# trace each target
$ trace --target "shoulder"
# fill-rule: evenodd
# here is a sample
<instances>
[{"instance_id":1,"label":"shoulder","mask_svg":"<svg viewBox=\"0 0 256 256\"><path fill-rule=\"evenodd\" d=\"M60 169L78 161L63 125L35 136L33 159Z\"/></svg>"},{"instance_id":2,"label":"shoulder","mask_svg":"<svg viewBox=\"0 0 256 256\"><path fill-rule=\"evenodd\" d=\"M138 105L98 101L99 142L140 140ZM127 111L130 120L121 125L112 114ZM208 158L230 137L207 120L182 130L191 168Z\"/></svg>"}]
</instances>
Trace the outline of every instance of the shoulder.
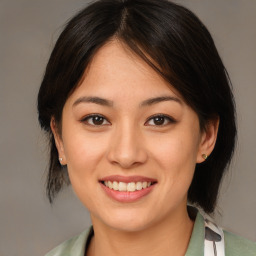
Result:
<instances>
[{"instance_id":1,"label":"shoulder","mask_svg":"<svg viewBox=\"0 0 256 256\"><path fill-rule=\"evenodd\" d=\"M256 242L251 241L237 235L231 233L227 231L224 231L224 236L225 246L226 256L256 256Z\"/></svg>"},{"instance_id":2,"label":"shoulder","mask_svg":"<svg viewBox=\"0 0 256 256\"><path fill-rule=\"evenodd\" d=\"M79 256L84 256L85 248L88 237L92 229L92 227L91 227L80 234L64 242L46 254L45 256L74 256L72 255Z\"/></svg>"},{"instance_id":3,"label":"shoulder","mask_svg":"<svg viewBox=\"0 0 256 256\"><path fill-rule=\"evenodd\" d=\"M256 242L251 241L244 238L240 236L234 234L225 230L223 230L224 236L225 252L225 256L256 256ZM208 220L209 217L207 215L204 217L198 212L195 224L195 227L197 222L200 223L200 229L204 229L203 236L205 240L205 224L206 226L205 220ZM215 223L214 225L219 229L219 228Z\"/></svg>"}]
</instances>

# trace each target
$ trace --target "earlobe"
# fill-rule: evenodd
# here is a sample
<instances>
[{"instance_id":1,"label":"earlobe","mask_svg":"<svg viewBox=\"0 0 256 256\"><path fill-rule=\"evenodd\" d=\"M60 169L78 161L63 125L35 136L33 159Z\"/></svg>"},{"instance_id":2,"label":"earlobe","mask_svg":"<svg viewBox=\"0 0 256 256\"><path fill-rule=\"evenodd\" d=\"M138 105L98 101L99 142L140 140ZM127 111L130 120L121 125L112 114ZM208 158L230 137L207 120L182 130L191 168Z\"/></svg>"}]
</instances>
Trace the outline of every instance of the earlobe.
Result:
<instances>
[{"instance_id":1,"label":"earlobe","mask_svg":"<svg viewBox=\"0 0 256 256\"><path fill-rule=\"evenodd\" d=\"M213 150L214 149L217 138L218 131L219 125L219 117L217 117L217 118L209 120L206 125L204 130L202 133L201 139L198 152L197 159L197 163L200 163L205 161L209 158L211 153Z\"/></svg>"},{"instance_id":2,"label":"earlobe","mask_svg":"<svg viewBox=\"0 0 256 256\"><path fill-rule=\"evenodd\" d=\"M52 116L51 120L50 125L54 138L56 147L58 151L59 157L60 158L58 158L61 165L66 165L66 159L64 151L63 142L56 123L55 119Z\"/></svg>"}]
</instances>

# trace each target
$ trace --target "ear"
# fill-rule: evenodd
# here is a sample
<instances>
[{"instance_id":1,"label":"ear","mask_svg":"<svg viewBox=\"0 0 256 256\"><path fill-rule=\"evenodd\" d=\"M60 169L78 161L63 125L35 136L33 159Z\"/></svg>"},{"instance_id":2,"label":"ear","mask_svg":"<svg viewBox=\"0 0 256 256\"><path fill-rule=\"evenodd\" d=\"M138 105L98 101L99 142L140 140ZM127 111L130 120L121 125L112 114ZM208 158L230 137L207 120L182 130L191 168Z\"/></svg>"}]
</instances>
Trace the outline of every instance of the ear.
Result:
<instances>
[{"instance_id":1,"label":"ear","mask_svg":"<svg viewBox=\"0 0 256 256\"><path fill-rule=\"evenodd\" d=\"M205 128L202 132L200 141L198 153L197 158L197 163L200 163L206 160L207 156L208 158L209 156L213 150L217 139L217 135L219 126L219 117L216 117L216 118L209 120L205 126Z\"/></svg>"},{"instance_id":2,"label":"ear","mask_svg":"<svg viewBox=\"0 0 256 256\"><path fill-rule=\"evenodd\" d=\"M54 118L52 116L51 120L50 125L52 132L54 136L55 144L58 151L60 164L62 165L66 165L66 158L64 150L63 142L58 128L56 122Z\"/></svg>"}]
</instances>

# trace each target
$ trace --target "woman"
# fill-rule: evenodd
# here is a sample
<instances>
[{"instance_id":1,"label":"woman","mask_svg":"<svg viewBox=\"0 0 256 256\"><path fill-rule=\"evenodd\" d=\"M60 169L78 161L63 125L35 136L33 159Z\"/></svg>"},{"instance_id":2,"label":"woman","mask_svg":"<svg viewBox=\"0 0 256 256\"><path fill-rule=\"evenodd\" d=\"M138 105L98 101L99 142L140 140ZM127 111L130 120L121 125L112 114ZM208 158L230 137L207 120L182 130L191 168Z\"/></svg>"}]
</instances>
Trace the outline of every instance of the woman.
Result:
<instances>
[{"instance_id":1,"label":"woman","mask_svg":"<svg viewBox=\"0 0 256 256\"><path fill-rule=\"evenodd\" d=\"M228 76L209 33L205 27L195 15L185 8L165 0L107 0L94 2L71 19L57 41L48 63L38 96L38 109L40 126L48 133L51 146L47 191L50 202L62 187L70 182L78 197L91 213L92 227L76 237L62 244L46 255L169 255L256 255L256 247L254 243L221 230L188 204L199 207L209 214L214 210L221 180L233 154L236 136L235 109Z\"/></svg>"}]
</instances>

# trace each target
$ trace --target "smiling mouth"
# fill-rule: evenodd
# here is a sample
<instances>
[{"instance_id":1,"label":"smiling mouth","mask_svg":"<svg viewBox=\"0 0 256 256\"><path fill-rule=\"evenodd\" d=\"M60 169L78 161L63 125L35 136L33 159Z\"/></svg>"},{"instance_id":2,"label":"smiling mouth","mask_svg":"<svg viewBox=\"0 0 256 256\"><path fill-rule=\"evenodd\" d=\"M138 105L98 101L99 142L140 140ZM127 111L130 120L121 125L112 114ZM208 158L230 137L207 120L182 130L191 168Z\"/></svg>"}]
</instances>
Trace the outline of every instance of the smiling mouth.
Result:
<instances>
[{"instance_id":1,"label":"smiling mouth","mask_svg":"<svg viewBox=\"0 0 256 256\"><path fill-rule=\"evenodd\" d=\"M155 184L156 182L151 181L149 182L145 181L133 182L125 183L127 182L109 181L100 181L102 184L112 190L123 192L133 192L143 190Z\"/></svg>"},{"instance_id":2,"label":"smiling mouth","mask_svg":"<svg viewBox=\"0 0 256 256\"><path fill-rule=\"evenodd\" d=\"M150 194L154 190L155 186L158 182L156 179L148 177L142 176L130 176L114 175L104 177L99 180L99 182L103 190L110 198L122 203L129 203L136 202Z\"/></svg>"}]
</instances>

